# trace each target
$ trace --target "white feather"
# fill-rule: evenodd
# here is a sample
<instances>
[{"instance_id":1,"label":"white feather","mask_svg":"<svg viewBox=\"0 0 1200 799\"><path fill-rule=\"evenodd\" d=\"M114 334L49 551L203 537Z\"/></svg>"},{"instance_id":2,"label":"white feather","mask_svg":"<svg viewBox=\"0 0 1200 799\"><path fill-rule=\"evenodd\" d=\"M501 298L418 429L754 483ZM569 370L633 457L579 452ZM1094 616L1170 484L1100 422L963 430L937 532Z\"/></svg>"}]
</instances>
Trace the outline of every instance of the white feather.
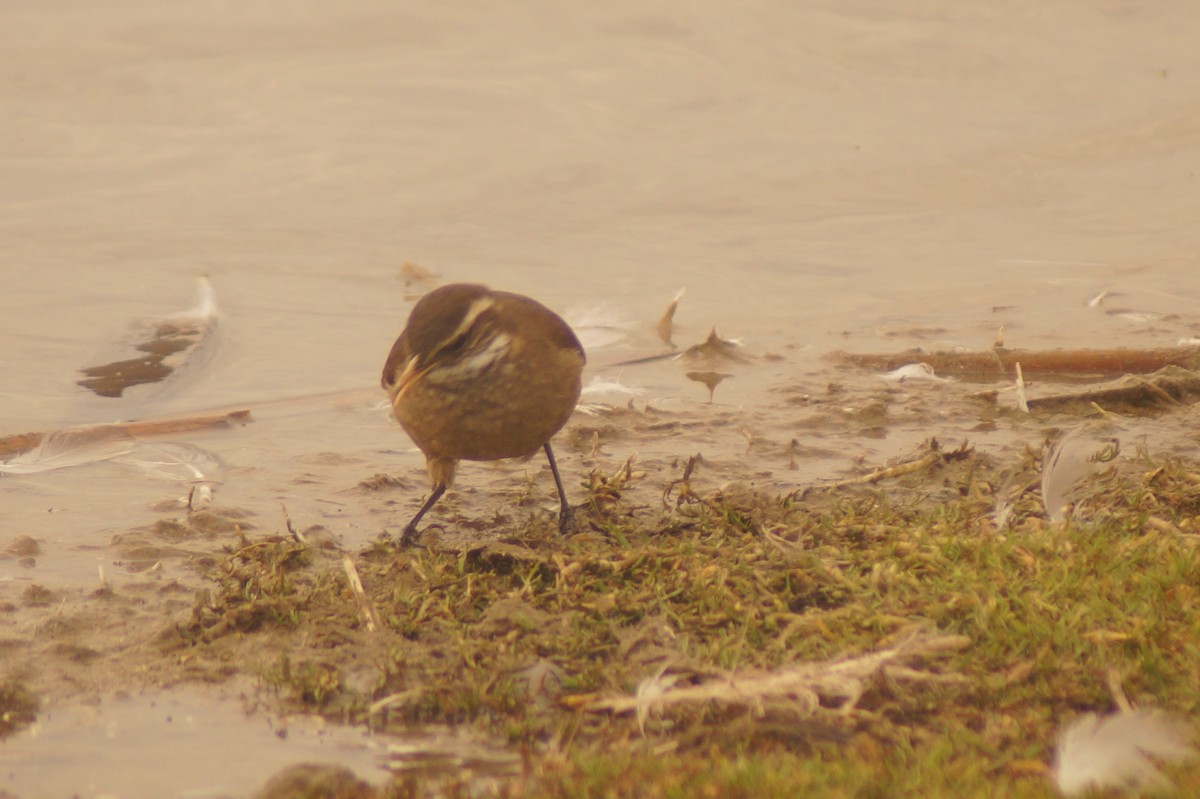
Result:
<instances>
[{"instance_id":1,"label":"white feather","mask_svg":"<svg viewBox=\"0 0 1200 799\"><path fill-rule=\"evenodd\" d=\"M199 279L197 302L190 308L184 311L164 317L169 320L189 320L210 321L216 318L218 314L215 291L210 279L207 275L202 275Z\"/></svg>"},{"instance_id":2,"label":"white feather","mask_svg":"<svg viewBox=\"0 0 1200 799\"><path fill-rule=\"evenodd\" d=\"M188 483L216 479L216 474L224 465L220 458L213 453L191 444L171 442L140 442L134 449L112 459L116 462L140 468L149 476Z\"/></svg>"},{"instance_id":3,"label":"white feather","mask_svg":"<svg viewBox=\"0 0 1200 799\"><path fill-rule=\"evenodd\" d=\"M636 712L637 721L641 734L645 736L644 724L652 711L661 712L662 708L662 698L680 679L680 675L665 675L665 665L655 676L645 679L638 684L636 690L637 703Z\"/></svg>"},{"instance_id":4,"label":"white feather","mask_svg":"<svg viewBox=\"0 0 1200 799\"><path fill-rule=\"evenodd\" d=\"M107 461L138 467L151 476L184 482L210 480L223 466L221 459L207 450L185 443L139 441L117 426L101 425L78 428L69 428L48 433L38 446L0 463L0 474L31 474Z\"/></svg>"},{"instance_id":5,"label":"white feather","mask_svg":"<svg viewBox=\"0 0 1200 799\"><path fill-rule=\"evenodd\" d=\"M1137 709L1102 717L1087 713L1060 732L1052 769L1053 779L1058 790L1065 796L1077 796L1091 789L1125 788L1135 790L1170 788L1170 783L1158 768L1155 759L1165 762L1184 762L1200 755L1192 743L1193 732L1189 725L1179 719L1155 711Z\"/></svg>"},{"instance_id":6,"label":"white feather","mask_svg":"<svg viewBox=\"0 0 1200 799\"><path fill-rule=\"evenodd\" d=\"M590 351L605 348L625 339L636 326L624 311L609 305L599 304L585 307L568 309L566 316L567 320L586 351Z\"/></svg>"},{"instance_id":7,"label":"white feather","mask_svg":"<svg viewBox=\"0 0 1200 799\"><path fill-rule=\"evenodd\" d=\"M634 396L644 393L640 388L628 386L620 382L619 378L615 380L594 376L582 390L582 395L587 396L611 394L619 394L629 396Z\"/></svg>"},{"instance_id":8,"label":"white feather","mask_svg":"<svg viewBox=\"0 0 1200 799\"><path fill-rule=\"evenodd\" d=\"M1114 459L1120 450L1119 440L1111 437L1105 438L1096 435L1085 425L1068 432L1047 450L1043 463L1042 484L1042 494L1046 512L1051 521L1060 521L1064 516L1064 508L1077 487L1086 479L1103 470L1108 462Z\"/></svg>"},{"instance_id":9,"label":"white feather","mask_svg":"<svg viewBox=\"0 0 1200 799\"><path fill-rule=\"evenodd\" d=\"M0 473L15 474L31 474L109 460L132 452L136 445L132 437L118 427L105 425L80 428L69 428L48 433L37 446L0 463Z\"/></svg>"},{"instance_id":10,"label":"white feather","mask_svg":"<svg viewBox=\"0 0 1200 799\"><path fill-rule=\"evenodd\" d=\"M1015 376L1015 385L1017 407L1020 412L1029 413L1028 399L1026 389L1026 384L1024 380L1021 365L1018 361L1015 365L1016 378Z\"/></svg>"},{"instance_id":11,"label":"white feather","mask_svg":"<svg viewBox=\"0 0 1200 799\"><path fill-rule=\"evenodd\" d=\"M943 382L950 382L944 378L937 377L933 367L929 364L923 362L907 364L880 376L884 379L899 382L911 380L927 380Z\"/></svg>"}]
</instances>

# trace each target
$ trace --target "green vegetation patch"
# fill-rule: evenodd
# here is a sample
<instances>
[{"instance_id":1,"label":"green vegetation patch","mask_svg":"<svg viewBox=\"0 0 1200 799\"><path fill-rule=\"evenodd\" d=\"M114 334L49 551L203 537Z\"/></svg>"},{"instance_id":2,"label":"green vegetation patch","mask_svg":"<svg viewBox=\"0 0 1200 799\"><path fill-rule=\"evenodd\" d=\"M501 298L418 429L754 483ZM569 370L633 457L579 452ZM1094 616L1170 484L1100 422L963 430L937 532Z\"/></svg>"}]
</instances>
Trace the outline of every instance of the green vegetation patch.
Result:
<instances>
[{"instance_id":1,"label":"green vegetation patch","mask_svg":"<svg viewBox=\"0 0 1200 799\"><path fill-rule=\"evenodd\" d=\"M527 796L855 796L1051 796L1047 770L1058 729L1084 712L1109 712L1124 700L1200 719L1200 467L1193 463L1139 460L1104 475L1070 522L1045 522L1036 491L1036 455L1006 470L966 447L866 484L776 496L738 485L705 486L703 462L693 459L665 486L661 508L626 507L623 489L640 477L627 465L612 477L590 476L578 534L561 539L547 519L533 519L517 534L457 552L398 548L384 539L351 558L366 592L357 598L344 561L283 537L242 545L212 573L218 588L198 602L194 620L177 631L176 646L198 648L259 638L257 672L290 703L409 737L430 729L464 729L512 759L492 774L489 791ZM456 763L439 774L445 793L476 793L488 770ZM1200 770L1173 774L1184 796L1200 789ZM994 510L1003 492L1012 506L1004 528L997 528Z\"/></svg>"}]
</instances>

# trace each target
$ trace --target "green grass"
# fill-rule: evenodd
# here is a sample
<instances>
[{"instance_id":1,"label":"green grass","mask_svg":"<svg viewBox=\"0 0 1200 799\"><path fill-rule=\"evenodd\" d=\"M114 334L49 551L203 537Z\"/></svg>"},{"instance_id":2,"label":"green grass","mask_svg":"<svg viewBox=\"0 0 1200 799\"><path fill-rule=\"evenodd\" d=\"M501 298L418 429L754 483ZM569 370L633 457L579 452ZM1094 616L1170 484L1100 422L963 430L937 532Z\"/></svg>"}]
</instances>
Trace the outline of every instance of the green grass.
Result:
<instances>
[{"instance_id":1,"label":"green grass","mask_svg":"<svg viewBox=\"0 0 1200 799\"><path fill-rule=\"evenodd\" d=\"M225 636L274 636L276 657L259 672L290 702L402 735L428 724L465 725L523 755L521 774L501 782L500 794L541 797L754 797L793 796L1053 797L1046 773L1057 730L1082 712L1113 710L1115 681L1135 704L1161 706L1194 720L1200 718L1200 468L1191 463L1140 464L1108 478L1079 521L1046 524L1033 494L1018 495L1008 529L997 531L991 515L1006 476L980 455L970 455L883 485L790 497L705 489L702 466L671 488L669 510L624 507L621 493L634 475L589 479L590 498L581 512L586 532L563 540L542 522L532 522L520 541L461 554L398 549L381 542L355 559L386 630L367 634L336 566L306 559L286 539L261 549L258 572L244 547L218 577L222 591L197 613L188 642L201 647ZM822 708L808 719L789 711L711 704L673 709L647 719L644 736L633 718L588 710L595 698L628 694L666 666L688 680L868 653L887 646L916 624L967 638L967 647L925 658L913 667L962 678L959 683L875 681L853 708ZM337 646L368 652L374 677L350 686L329 663ZM447 773L440 789L448 795L475 795L480 785L469 777ZM1200 766L1175 772L1182 796L1200 789ZM399 696L385 711L367 715L371 701ZM393 783L385 795L410 795L412 780Z\"/></svg>"}]
</instances>

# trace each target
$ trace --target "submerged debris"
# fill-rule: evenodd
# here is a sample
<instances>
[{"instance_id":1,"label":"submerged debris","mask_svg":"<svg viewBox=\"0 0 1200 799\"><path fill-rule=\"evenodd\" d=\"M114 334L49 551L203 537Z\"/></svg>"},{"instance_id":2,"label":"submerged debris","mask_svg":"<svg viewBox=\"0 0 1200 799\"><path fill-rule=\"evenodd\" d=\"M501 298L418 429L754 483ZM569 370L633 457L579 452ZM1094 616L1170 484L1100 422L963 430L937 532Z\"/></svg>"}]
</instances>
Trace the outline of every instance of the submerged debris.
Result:
<instances>
[{"instance_id":1,"label":"submerged debris","mask_svg":"<svg viewBox=\"0 0 1200 799\"><path fill-rule=\"evenodd\" d=\"M733 376L730 374L711 371L691 371L686 373L686 377L691 380L702 383L708 389L709 395L709 404L713 403L713 397L715 389L718 385L726 379Z\"/></svg>"},{"instance_id":2,"label":"submerged debris","mask_svg":"<svg viewBox=\"0 0 1200 799\"><path fill-rule=\"evenodd\" d=\"M120 398L126 389L137 385L160 382L177 370L186 360L197 352L215 327L217 319L217 310L213 288L207 277L201 277L200 282L200 296L197 304L190 310L148 323L147 338L134 347L141 355L79 370L86 376L76 383L103 397Z\"/></svg>"},{"instance_id":3,"label":"submerged debris","mask_svg":"<svg viewBox=\"0 0 1200 799\"><path fill-rule=\"evenodd\" d=\"M688 347L683 353L683 357L690 359L704 359L733 361L740 363L747 363L751 360L740 351L740 343L736 340L720 338L714 326L705 340L699 344Z\"/></svg>"},{"instance_id":4,"label":"submerged debris","mask_svg":"<svg viewBox=\"0 0 1200 799\"><path fill-rule=\"evenodd\" d=\"M0 739L35 720L40 703L39 699L20 680L8 678L0 682Z\"/></svg>"},{"instance_id":5,"label":"submerged debris","mask_svg":"<svg viewBox=\"0 0 1200 799\"><path fill-rule=\"evenodd\" d=\"M378 793L366 782L358 778L352 770L341 766L312 764L298 764L289 767L274 776L254 795L253 799L301 799L305 797L331 797L335 799L376 799Z\"/></svg>"}]
</instances>

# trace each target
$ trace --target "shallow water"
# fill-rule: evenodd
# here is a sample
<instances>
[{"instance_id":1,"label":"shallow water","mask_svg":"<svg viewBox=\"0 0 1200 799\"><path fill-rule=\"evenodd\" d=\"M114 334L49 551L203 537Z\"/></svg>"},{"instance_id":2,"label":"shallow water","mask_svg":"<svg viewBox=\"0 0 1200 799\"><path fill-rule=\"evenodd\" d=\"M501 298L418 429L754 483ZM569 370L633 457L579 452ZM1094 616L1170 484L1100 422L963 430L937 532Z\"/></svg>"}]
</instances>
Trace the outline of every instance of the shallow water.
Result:
<instances>
[{"instance_id":1,"label":"shallow water","mask_svg":"<svg viewBox=\"0 0 1200 799\"><path fill-rule=\"evenodd\" d=\"M621 2L592 7L400 6L379 0L278 5L264 2L178 6L144 2L32 4L1 0L0 66L0 339L4 344L0 434L248 407L252 423L177 437L221 462L216 504L248 510L259 529L326 524L350 549L403 524L427 488L420 457L388 417L376 379L391 342L424 285L406 285L401 266L413 261L446 281L478 281L534 295L575 322L590 347L587 379L620 380L631 393L590 394L585 401L641 409L637 421L576 416L579 446L558 445L572 488L589 468L611 471L635 452L655 497L686 455L702 450L713 480L748 480L785 488L903 453L926 435L965 435L977 422L936 384L902 388L838 370L822 356L833 350L894 351L913 346L987 349L1002 329L1008 347L1167 346L1200 334L1196 171L1200 147L1200 54L1194 44L1200 8L1184 1L1134 9L1115 3L1020 3L969 9L945 2L764 4ZM189 486L126 464L108 462L0 480L0 542L27 533L43 547L35 565L0 558L0 592L34 582L75 587L123 578L110 538L157 519ZM210 276L221 315L212 336L170 380L102 399L76 386L82 368L129 356L137 321L179 312L193 303L198 275ZM754 357L709 394L677 361L615 366L662 350L653 323L682 286L675 341L687 347L716 327ZM488 517L536 476L538 504L554 506L538 461L522 466L468 465L446 511ZM383 497L356 486L382 471L400 476L405 489ZM970 434L982 447L1012 445L1012 430Z\"/></svg>"},{"instance_id":2,"label":"shallow water","mask_svg":"<svg viewBox=\"0 0 1200 799\"><path fill-rule=\"evenodd\" d=\"M104 701L49 710L36 723L4 743L4 753L21 768L4 770L0 785L20 796L87 796L142 797L185 796L197 799L244 795L247 786L256 786L298 759L345 762L364 778L381 784L388 775L381 765L384 744L357 730L327 724L316 717L300 716L278 719L246 708L242 700L228 692L197 689L180 690L114 697Z\"/></svg>"}]
</instances>

